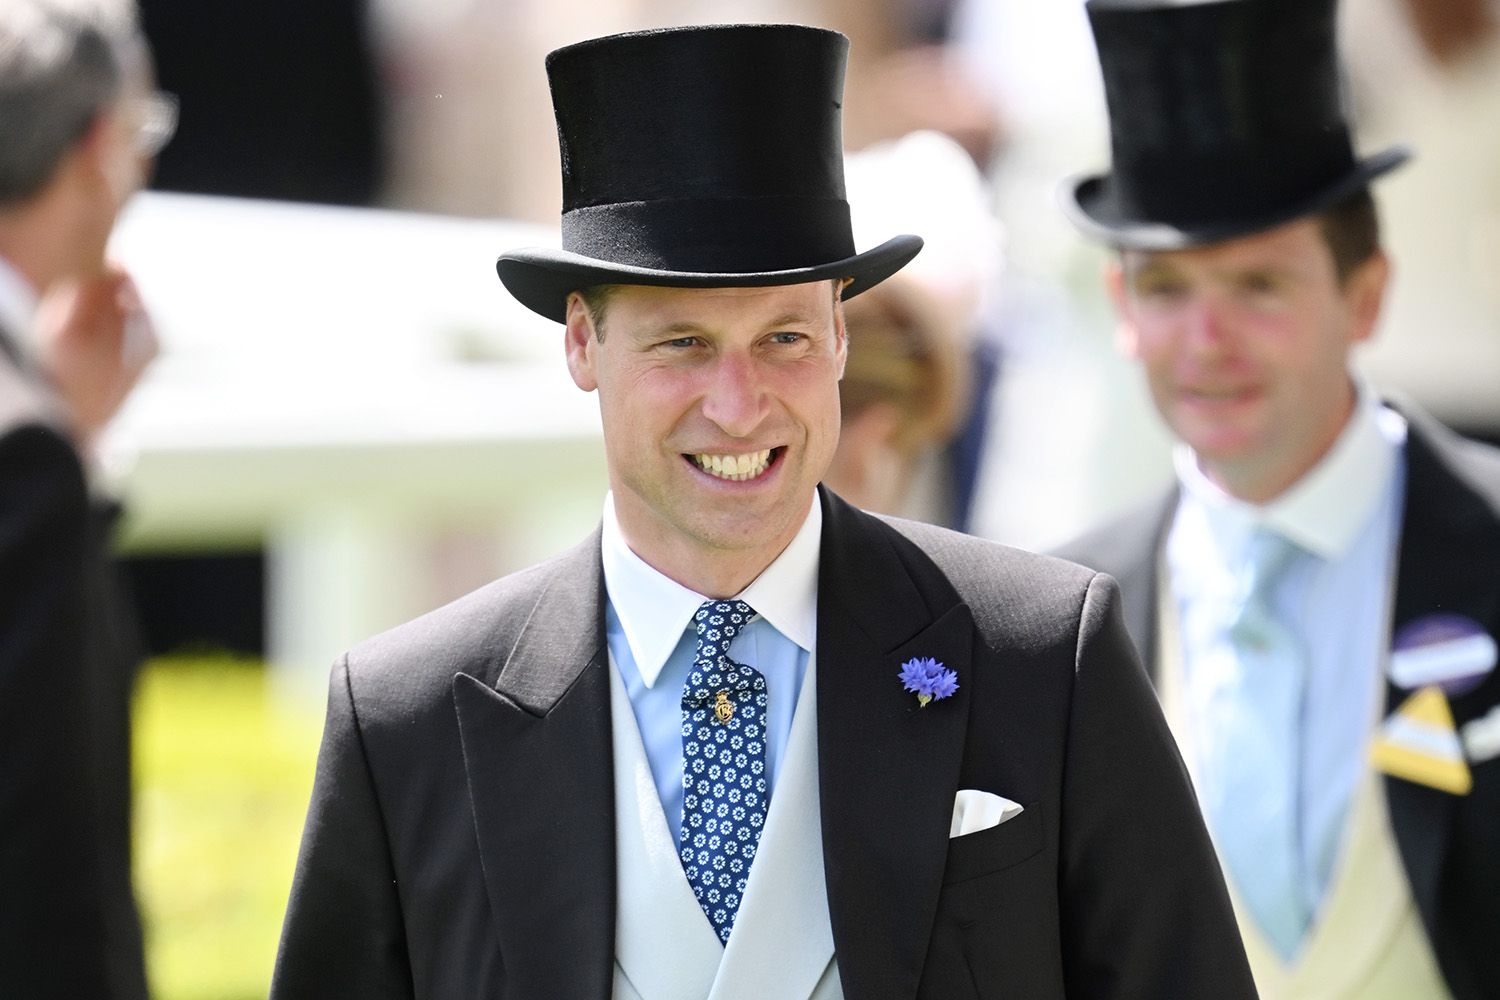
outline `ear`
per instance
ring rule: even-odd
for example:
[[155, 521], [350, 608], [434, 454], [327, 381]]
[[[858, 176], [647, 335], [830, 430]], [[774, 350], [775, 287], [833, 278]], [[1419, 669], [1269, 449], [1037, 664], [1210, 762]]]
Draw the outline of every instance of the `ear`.
[[1347, 279], [1344, 294], [1350, 322], [1350, 343], [1358, 343], [1367, 340], [1372, 336], [1378, 321], [1391, 271], [1391, 263], [1383, 250], [1377, 250], [1375, 254], [1360, 264]]
[[1106, 291], [1116, 313], [1115, 343], [1117, 351], [1125, 357], [1134, 358], [1138, 357], [1139, 338], [1137, 329], [1131, 316], [1130, 304], [1126, 290], [1122, 257], [1116, 255], [1107, 260], [1103, 268], [1102, 276]]
[[110, 141], [113, 125], [110, 114], [105, 110], [96, 113], [85, 130], [64, 153], [54, 173], [54, 181], [98, 187], [102, 181], [107, 181], [110, 173]]
[[566, 307], [564, 338], [565, 353], [570, 374], [577, 386], [584, 391], [593, 391], [599, 387], [595, 367], [598, 342], [592, 318], [580, 295], [575, 291], [569, 295]]
[[75, 147], [81, 164], [95, 177], [102, 179], [117, 206], [122, 204], [142, 182], [141, 167], [134, 152], [129, 148], [120, 120], [121, 110], [117, 103], [98, 112]]
[[115, 126], [113, 113], [108, 107], [97, 112], [81, 137], [77, 140], [75, 147], [83, 157], [97, 164], [103, 164], [108, 153], [111, 137], [111, 131]]

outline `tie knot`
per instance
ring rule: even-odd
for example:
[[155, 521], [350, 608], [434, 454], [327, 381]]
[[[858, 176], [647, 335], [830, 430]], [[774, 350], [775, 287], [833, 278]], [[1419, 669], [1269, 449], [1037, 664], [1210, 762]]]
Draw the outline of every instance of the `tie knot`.
[[1278, 619], [1276, 592], [1303, 549], [1277, 532], [1259, 527], [1250, 538], [1241, 569], [1237, 602], [1229, 620], [1230, 632], [1250, 647], [1259, 646], [1261, 634], [1270, 622]]
[[1299, 546], [1276, 531], [1266, 528], [1257, 528], [1251, 536], [1246, 552], [1247, 593], [1262, 596], [1278, 584], [1302, 550]]
[[694, 663], [683, 691], [683, 707], [688, 708], [702, 705], [724, 693], [740, 694], [765, 684], [760, 674], [751, 667], [736, 662], [728, 657], [730, 644], [740, 630], [755, 617], [756, 611], [743, 601], [706, 601], [696, 612], [694, 618], [697, 640]]
[[753, 619], [757, 612], [742, 600], [707, 601], [695, 612], [694, 621], [697, 637], [697, 649], [694, 662], [713, 664], [727, 656], [730, 643], [740, 630]]

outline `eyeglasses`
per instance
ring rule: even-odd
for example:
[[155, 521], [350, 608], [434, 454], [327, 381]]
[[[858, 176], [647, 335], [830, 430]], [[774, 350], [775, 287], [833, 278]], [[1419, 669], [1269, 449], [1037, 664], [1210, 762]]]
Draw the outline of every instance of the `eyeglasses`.
[[146, 96], [132, 100], [133, 109], [138, 116], [132, 138], [132, 147], [141, 158], [153, 158], [164, 148], [174, 135], [178, 124], [179, 102], [175, 94], [163, 91], [156, 91]]

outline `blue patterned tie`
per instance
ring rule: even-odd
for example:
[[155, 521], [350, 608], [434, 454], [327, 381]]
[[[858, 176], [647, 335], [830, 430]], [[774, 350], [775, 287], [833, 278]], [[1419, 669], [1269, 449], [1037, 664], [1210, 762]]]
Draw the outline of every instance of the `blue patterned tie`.
[[748, 604], [738, 600], [705, 602], [695, 613], [697, 644], [693, 666], [683, 691], [682, 716], [684, 801], [678, 853], [689, 883], [720, 940], [727, 943], [743, 897], [768, 806], [766, 763], [767, 688], [764, 677], [752, 668], [728, 658], [730, 641], [756, 614]]

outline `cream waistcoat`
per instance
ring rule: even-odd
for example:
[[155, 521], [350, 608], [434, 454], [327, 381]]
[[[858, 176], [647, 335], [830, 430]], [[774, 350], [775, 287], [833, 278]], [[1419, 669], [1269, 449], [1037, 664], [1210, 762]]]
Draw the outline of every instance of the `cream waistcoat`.
[[[1225, 877], [1261, 1000], [1452, 1000], [1439, 971], [1414, 902], [1389, 821], [1381, 774], [1371, 765], [1356, 791], [1344, 831], [1342, 851], [1322, 907], [1296, 957], [1289, 963], [1283, 961], [1244, 906], [1232, 881]], [[1185, 721], [1181, 651], [1174, 604], [1164, 590], [1158, 597], [1159, 664], [1156, 678], [1163, 709], [1194, 781], [1196, 756]]]
[[618, 1000], [842, 1000], [828, 912], [820, 826], [816, 740], [815, 662], [810, 661], [799, 697], [785, 755], [741, 908], [728, 945], [722, 946], [692, 892], [678, 860], [676, 831], [668, 828], [624, 684], [611, 661], [611, 707], [616, 813], [617, 898], [616, 957], [613, 995]]

